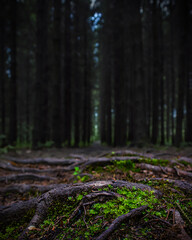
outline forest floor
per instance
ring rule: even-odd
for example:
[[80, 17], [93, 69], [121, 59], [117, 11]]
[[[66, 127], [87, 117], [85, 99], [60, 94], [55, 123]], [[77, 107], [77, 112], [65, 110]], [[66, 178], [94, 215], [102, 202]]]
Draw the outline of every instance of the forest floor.
[[0, 239], [80, 239], [110, 239], [131, 239], [179, 239], [183, 240], [192, 239], [192, 148], [177, 149], [172, 147], [161, 148], [113, 148], [102, 146], [95, 142], [92, 146], [84, 148], [71, 148], [34, 150], [17, 150], [0, 156]]

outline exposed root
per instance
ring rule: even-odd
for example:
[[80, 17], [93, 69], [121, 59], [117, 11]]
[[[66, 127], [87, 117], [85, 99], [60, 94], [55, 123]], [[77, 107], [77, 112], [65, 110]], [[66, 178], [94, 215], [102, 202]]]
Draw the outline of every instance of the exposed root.
[[30, 174], [26, 173], [24, 174], [12, 175], [8, 175], [1, 177], [0, 178], [0, 182], [4, 182], [5, 183], [13, 181], [17, 181], [30, 180], [37, 181], [52, 180], [56, 180], [56, 178], [52, 177], [39, 175], [35, 174]]
[[74, 167], [76, 166], [76, 162], [74, 166], [73, 164], [67, 167], [54, 168], [46, 169], [27, 168], [21, 167], [17, 167], [13, 166], [10, 162], [1, 162], [0, 164], [0, 168], [7, 171], [20, 172], [37, 173], [50, 173], [65, 172], [69, 171], [74, 170]]
[[102, 201], [103, 201], [103, 198], [112, 198], [116, 197], [116, 198], [120, 197], [124, 197], [123, 196], [117, 193], [113, 192], [99, 191], [100, 192], [96, 192], [85, 195], [78, 206], [72, 214], [68, 220], [68, 223], [75, 217], [80, 208], [85, 207], [87, 205], [89, 205], [94, 203], [96, 202], [87, 202], [94, 199], [98, 197], [102, 198], [99, 200]]
[[22, 216], [28, 211], [33, 208], [37, 208], [36, 207], [38, 203], [38, 199], [36, 198], [34, 198], [27, 201], [20, 201], [9, 206], [1, 206], [0, 209], [0, 221], [4, 223], [8, 222], [9, 221], [14, 219], [12, 218], [18, 218]]
[[46, 185], [42, 185], [30, 184], [32, 185], [24, 184], [15, 184], [17, 185], [12, 184], [4, 188], [0, 188], [0, 192], [1, 194], [10, 193], [18, 193], [23, 194], [29, 192], [33, 193], [37, 192], [44, 193], [52, 189], [61, 187], [65, 187], [67, 185], [65, 184], [56, 184]]
[[185, 240], [191, 240], [191, 238], [186, 232], [184, 228], [185, 227], [185, 223], [181, 216], [180, 212], [178, 210], [174, 210], [176, 211], [173, 211], [175, 222], [176, 225], [180, 228], [181, 232], [182, 233], [177, 236], [178, 237], [180, 238], [178, 239]]
[[176, 186], [182, 190], [186, 193], [190, 193], [188, 194], [192, 193], [192, 184], [188, 183], [189, 182], [179, 180], [175, 180], [166, 178], [150, 178], [150, 181], [166, 181], [172, 183], [173, 183], [174, 186]]
[[124, 222], [132, 218], [137, 217], [142, 215], [143, 211], [147, 209], [148, 206], [146, 205], [144, 206], [142, 206], [142, 207], [131, 210], [129, 213], [122, 215], [115, 219], [106, 231], [104, 231], [101, 235], [94, 239], [97, 240], [103, 240], [108, 239], [109, 236]]
[[[10, 157], [6, 157], [6, 159], [10, 161], [15, 163], [26, 164], [37, 164], [52, 165], [57, 166], [55, 165], [63, 166], [67, 166], [75, 163], [78, 164], [79, 160], [78, 158], [80, 158], [82, 160], [86, 159], [85, 158], [81, 156], [81, 158], [80, 157], [76, 157], [76, 159], [65, 159], [49, 158], [45, 158], [29, 159], [21, 159]], [[75, 154], [74, 157], [76, 156]]]
[[138, 167], [143, 170], [147, 170], [159, 173], [173, 174], [174, 175], [176, 174], [181, 177], [190, 178], [191, 180], [192, 176], [192, 173], [190, 172], [185, 171], [177, 168], [176, 167], [172, 168], [168, 167], [155, 166], [150, 164], [140, 163], [141, 164], [137, 164], [137, 168]]
[[[125, 187], [131, 190], [134, 186], [137, 189], [153, 191], [156, 196], [161, 196], [161, 193], [158, 191], [153, 189], [149, 186], [142, 184], [133, 183], [124, 181], [99, 181], [93, 182], [95, 181], [91, 182], [90, 182], [82, 184], [83, 183], [72, 185], [66, 185], [66, 186], [53, 189], [39, 197], [28, 201], [16, 203], [10, 206], [2, 208], [0, 212], [0, 219], [4, 219], [2, 220], [5, 221], [11, 218], [11, 216], [15, 216], [15, 214], [17, 214], [18, 209], [22, 208], [22, 209], [26, 211], [30, 205], [32, 200], [34, 206], [36, 206], [36, 210], [35, 214], [29, 224], [21, 236], [20, 239], [25, 239], [26, 234], [29, 230], [28, 227], [33, 226], [37, 227], [44, 219], [46, 217], [47, 211], [53, 201], [59, 198], [64, 198], [84, 191], [93, 190], [97, 190], [100, 188], [106, 187], [110, 185], [114, 187], [114, 188], [121, 187]], [[90, 194], [89, 196], [94, 196]]]

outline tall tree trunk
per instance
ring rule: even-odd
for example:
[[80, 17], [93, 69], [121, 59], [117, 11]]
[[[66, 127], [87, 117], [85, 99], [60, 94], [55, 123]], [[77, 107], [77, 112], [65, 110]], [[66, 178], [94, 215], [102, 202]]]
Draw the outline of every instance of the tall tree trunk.
[[[187, 54], [188, 52], [187, 59], [187, 85], [186, 102], [186, 126], [185, 141], [188, 142], [192, 142], [192, 24], [189, 24], [189, 28], [187, 42]], [[188, 13], [188, 22], [191, 23], [192, 23], [192, 15], [189, 13]], [[192, 6], [191, 6], [189, 12], [191, 11], [192, 10]]]
[[175, 60], [174, 43], [174, 22], [173, 5], [173, 0], [171, 0], [170, 3], [170, 15], [171, 13], [170, 22], [170, 40], [171, 62], [171, 97], [171, 136], [172, 144], [174, 144], [175, 140], [175, 67]]
[[160, 96], [161, 118], [161, 137], [160, 144], [163, 145], [165, 144], [165, 127], [164, 120], [165, 122], [164, 115], [164, 104], [165, 100], [164, 99], [165, 95], [164, 86], [164, 39], [162, 25], [162, 13], [160, 7], [160, 5], [158, 10], [159, 28], [159, 58], [160, 80]]
[[102, 52], [100, 65], [101, 67], [101, 72], [100, 91], [101, 95], [100, 106], [101, 117], [99, 118], [101, 119], [100, 124], [100, 129], [101, 141], [110, 145], [112, 144], [112, 116], [111, 112], [112, 108], [112, 65], [111, 61], [112, 55], [112, 45], [111, 20], [112, 22], [111, 14], [110, 1], [103, 1], [102, 4], [103, 12], [103, 16], [105, 20], [103, 24], [101, 35], [101, 54]]
[[54, 142], [56, 147], [60, 147], [61, 145], [61, 134], [60, 136], [61, 130], [60, 132], [61, 124], [61, 111], [60, 106], [61, 102], [60, 100], [61, 96], [60, 92], [61, 82], [61, 42], [60, 35], [61, 37], [61, 28], [60, 30], [61, 24], [61, 0], [54, 0], [54, 36], [53, 40], [54, 54], [54, 77], [52, 80], [53, 91], [52, 108], [52, 139]]
[[76, 0], [75, 7], [75, 14], [74, 19], [75, 17], [74, 24], [75, 24], [74, 29], [74, 54], [74, 79], [74, 89], [75, 87], [74, 94], [74, 144], [77, 148], [79, 146], [80, 140], [80, 129], [81, 123], [80, 119], [81, 111], [81, 105], [82, 100], [81, 93], [81, 76], [79, 64], [80, 62], [80, 56], [79, 58], [80, 52], [80, 25], [79, 20], [80, 22], [79, 13], [80, 4], [79, 0]]
[[153, 26], [152, 24], [153, 32], [153, 69], [152, 96], [152, 143], [155, 144], [156, 144], [158, 139], [159, 121], [159, 90], [158, 92], [159, 86], [159, 72], [158, 65], [159, 67], [158, 54], [159, 50], [158, 37], [157, 10], [157, 1], [155, 0], [153, 2]]
[[17, 43], [16, 45], [17, 37], [17, 32], [16, 28], [17, 24], [17, 13], [16, 15], [17, 9], [17, 2], [18, 1], [15, 0], [11, 1], [11, 75], [9, 89], [10, 98], [9, 101], [9, 131], [8, 138], [9, 144], [13, 144], [16, 143], [17, 137], [17, 86], [16, 67], [16, 51]]
[[178, 16], [178, 34], [179, 34], [178, 38], [179, 40], [178, 45], [179, 51], [178, 68], [178, 94], [177, 109], [176, 128], [176, 132], [175, 143], [177, 147], [179, 146], [183, 139], [183, 132], [182, 134], [183, 129], [184, 99], [185, 94], [186, 74], [186, 47], [187, 41], [186, 43], [187, 37], [187, 21], [188, 17], [187, 6], [187, 1], [183, 2], [182, 0], [177, 0], [176, 4]]
[[63, 135], [63, 141], [69, 146], [71, 146], [71, 127], [72, 127], [71, 123], [72, 119], [71, 112], [71, 105], [72, 107], [71, 100], [71, 29], [70, 31], [71, 23], [71, 16], [70, 18], [71, 12], [71, 0], [66, 0], [65, 3], [65, 23], [64, 28], [65, 26], [64, 33], [64, 111], [63, 130], [64, 130]]
[[48, 48], [47, 44], [48, 34], [47, 35], [48, 27], [47, 23], [48, 17], [48, 2], [45, 0], [37, 0], [37, 29], [36, 36], [37, 40], [36, 55], [36, 77], [34, 89], [34, 103], [33, 108], [34, 106], [33, 121], [33, 133], [32, 144], [34, 148], [38, 147], [38, 144], [41, 144], [48, 140], [48, 93], [47, 91], [49, 82], [47, 73], [48, 69], [48, 64], [47, 62], [48, 58], [47, 53], [48, 55]]
[[[126, 145], [127, 126], [126, 123], [126, 87], [124, 73], [125, 72], [124, 65], [124, 37], [123, 18], [124, 0], [120, 1], [116, 0], [114, 2], [114, 24], [113, 28], [114, 32], [114, 92], [115, 90], [114, 97], [114, 108], [115, 112], [114, 135], [114, 145], [117, 146], [121, 146]], [[119, 37], [119, 33], [121, 33], [121, 37]]]
[[141, 1], [137, 1], [133, 3], [133, 10], [132, 8], [134, 19], [134, 29], [135, 35], [134, 33], [135, 54], [135, 61], [136, 59], [135, 66], [135, 101], [135, 117], [134, 122], [135, 120], [134, 139], [134, 143], [138, 145], [145, 143], [146, 139], [146, 122], [145, 95], [145, 80], [143, 68], [143, 57], [142, 36], [142, 32], [141, 17], [140, 13]]
[[1, 146], [4, 146], [5, 144], [5, 0], [3, 0], [1, 4], [0, 13], [0, 120], [1, 124], [0, 128], [1, 130], [1, 134], [4, 135], [1, 142]]

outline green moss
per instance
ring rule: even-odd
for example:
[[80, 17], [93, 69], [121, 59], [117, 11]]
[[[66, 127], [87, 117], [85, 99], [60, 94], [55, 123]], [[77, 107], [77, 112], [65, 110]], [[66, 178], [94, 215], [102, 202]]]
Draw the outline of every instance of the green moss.
[[[186, 214], [188, 219], [190, 219], [191, 222], [192, 220], [192, 198], [192, 194], [186, 194], [180, 189], [176, 186], [173, 185], [175, 184], [164, 180], [160, 181], [145, 181], [145, 184], [149, 185], [156, 189], [161, 191], [163, 194], [163, 196], [161, 200], [163, 206], [165, 204], [167, 209], [171, 209], [177, 208], [180, 212], [180, 210], [177, 205], [178, 203], [181, 208]], [[184, 215], [183, 218], [186, 218]]]
[[[28, 238], [32, 236], [35, 238], [39, 238], [44, 237], [45, 240], [49, 236], [50, 232], [57, 232], [57, 239], [92, 239], [102, 233], [110, 224], [114, 219], [123, 214], [130, 212], [130, 210], [137, 208], [144, 205], [148, 205], [148, 210], [145, 211], [142, 220], [142, 224], [139, 225], [133, 222], [129, 222], [130, 227], [127, 227], [127, 224], [122, 224], [114, 234], [112, 239], [134, 239], [134, 235], [139, 239], [150, 239], [154, 239], [153, 236], [155, 228], [151, 230], [149, 226], [145, 227], [145, 222], [154, 219], [154, 215], [159, 218], [164, 219], [167, 215], [168, 210], [171, 208], [177, 208], [177, 202], [190, 220], [191, 218], [192, 206], [192, 202], [187, 200], [188, 199], [192, 198], [192, 195], [185, 195], [177, 188], [167, 181], [149, 181], [146, 183], [163, 192], [163, 197], [159, 199], [156, 198], [153, 191], [143, 191], [134, 187], [131, 189], [127, 189], [126, 187], [116, 188], [110, 185], [100, 190], [111, 191], [116, 192], [122, 196], [114, 199], [106, 199], [106, 202], [101, 202], [99, 198], [93, 200], [95, 201], [86, 207], [86, 215], [82, 206], [79, 210], [77, 214], [68, 224], [68, 220], [81, 201], [84, 195], [86, 195], [90, 192], [85, 192], [62, 199], [55, 200], [49, 208], [47, 216], [43, 223], [40, 226], [40, 230], [36, 231], [30, 231]], [[0, 239], [17, 239], [19, 235], [26, 226], [34, 212], [31, 212], [27, 218], [22, 220], [23, 223], [8, 225], [0, 235]], [[159, 221], [158, 229], [162, 229], [162, 235], [163, 233], [163, 227]], [[184, 216], [182, 217], [186, 220]]]
[[8, 239], [12, 240], [14, 239], [18, 239], [19, 236], [27, 226], [29, 222], [33, 216], [35, 212], [35, 209], [30, 209], [24, 216], [14, 220], [14, 221], [11, 219], [9, 220], [13, 222], [11, 222], [6, 224], [6, 225], [2, 222], [0, 225], [1, 232], [0, 233], [0, 239], [3, 240]]
[[162, 159], [158, 159], [152, 158], [154, 159], [148, 158], [142, 158], [138, 161], [141, 163], [144, 163], [161, 166], [167, 166], [169, 162], [168, 160]]
[[119, 169], [123, 171], [126, 171], [135, 169], [135, 163], [131, 160], [124, 160], [122, 161], [114, 161], [114, 165]]
[[[95, 204], [88, 206], [85, 216], [84, 210], [80, 209], [79, 215], [74, 218], [70, 224], [67, 224], [67, 221], [75, 209], [76, 209], [86, 192], [73, 197], [71, 196], [66, 199], [61, 199], [54, 202], [48, 211], [47, 217], [41, 225], [42, 233], [45, 238], [47, 233], [46, 234], [45, 228], [54, 229], [59, 229], [60, 232], [56, 239], [62, 239], [63, 237], [66, 239], [91, 239], [99, 234], [105, 230], [104, 226], [108, 227], [112, 220], [123, 214], [127, 213], [131, 210], [140, 206], [147, 205], [155, 212], [155, 208], [159, 201], [154, 195], [154, 192], [144, 191], [134, 188], [130, 190], [124, 187], [115, 189], [110, 184], [109, 186], [99, 190], [109, 191], [113, 188], [112, 190], [123, 196], [118, 198], [106, 201], [101, 203], [99, 199], [95, 199]], [[62, 217], [62, 221], [58, 224], [58, 219]]]
[[179, 163], [183, 164], [185, 166], [192, 166], [192, 163], [186, 162], [188, 161], [180, 160], [179, 159]]

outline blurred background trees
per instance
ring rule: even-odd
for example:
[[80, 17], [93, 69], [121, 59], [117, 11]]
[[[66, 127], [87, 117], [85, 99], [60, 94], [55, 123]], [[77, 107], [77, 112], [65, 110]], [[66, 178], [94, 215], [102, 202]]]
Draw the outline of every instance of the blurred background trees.
[[122, 146], [129, 143], [139, 146], [150, 143], [157, 144], [170, 144], [178, 146], [184, 143], [192, 142], [192, 17], [192, 5], [190, 0], [134, 0], [100, 0], [94, 1], [80, 0], [2, 0], [0, 10], [0, 142], [1, 146], [11, 145], [30, 146], [34, 148], [45, 146], [82, 146], [97, 140], [109, 145]]

